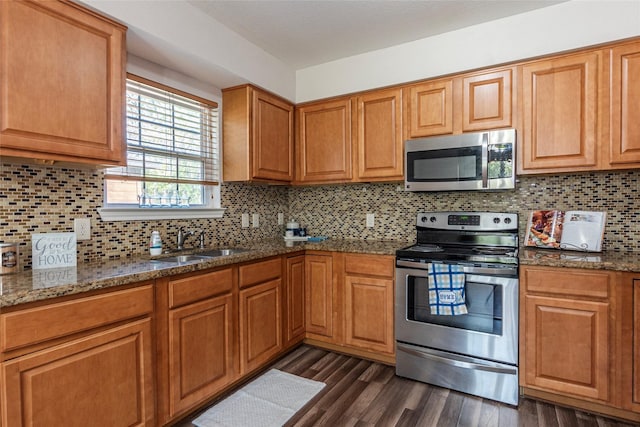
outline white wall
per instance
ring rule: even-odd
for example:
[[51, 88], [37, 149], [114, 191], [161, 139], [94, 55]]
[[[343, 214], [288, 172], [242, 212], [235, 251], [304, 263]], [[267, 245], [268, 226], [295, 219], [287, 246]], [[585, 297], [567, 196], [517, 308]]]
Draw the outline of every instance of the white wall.
[[640, 35], [640, 1], [594, 0], [574, 0], [545, 8], [448, 33], [303, 69], [296, 71], [296, 102], [301, 102], [391, 85], [508, 62]]
[[143, 1], [139, 0], [80, 0], [86, 5], [128, 26], [127, 41], [127, 49], [129, 53], [158, 64], [219, 88], [228, 87], [249, 82], [265, 88], [293, 101], [295, 97], [295, 71], [284, 63], [230, 30], [219, 22], [203, 13], [184, 0]]

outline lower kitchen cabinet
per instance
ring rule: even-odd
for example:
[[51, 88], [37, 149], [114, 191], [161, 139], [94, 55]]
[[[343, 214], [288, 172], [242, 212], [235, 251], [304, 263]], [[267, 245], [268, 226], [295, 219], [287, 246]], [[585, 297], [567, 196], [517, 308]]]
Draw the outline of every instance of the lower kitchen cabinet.
[[611, 373], [614, 365], [615, 346], [612, 303], [612, 293], [615, 286], [615, 273], [605, 271], [523, 266], [521, 270], [521, 329], [520, 386], [595, 401], [606, 405], [613, 400], [611, 385], [614, 380]]
[[289, 348], [304, 339], [305, 331], [305, 255], [299, 255], [285, 258], [285, 270], [283, 304], [283, 319], [284, 327], [283, 336], [285, 348]]
[[233, 300], [231, 294], [227, 294], [182, 307], [169, 311], [169, 322], [170, 350], [169, 355], [171, 376], [170, 387], [170, 414], [175, 415], [210, 397], [234, 380], [232, 337], [234, 320]]
[[155, 410], [152, 330], [150, 317], [153, 310], [153, 286], [147, 285], [140, 287], [54, 303], [2, 314], [0, 321], [3, 338], [3, 361], [1, 368], [2, 426], [33, 426], [139, 426], [154, 425]]
[[631, 273], [625, 275], [624, 285], [619, 299], [622, 313], [622, 326], [621, 331], [622, 353], [622, 386], [623, 408], [640, 414], [640, 275]]
[[158, 385], [159, 417], [163, 424], [175, 419], [209, 399], [238, 378], [238, 370], [234, 364], [234, 358], [237, 353], [236, 324], [236, 315], [237, 311], [233, 295], [234, 277], [232, 268], [192, 273], [157, 280], [158, 345], [159, 353]]
[[345, 254], [344, 299], [345, 345], [388, 354], [394, 354], [395, 342], [393, 333], [394, 287], [394, 258], [378, 256]]
[[282, 349], [282, 319], [281, 312], [282, 262], [280, 257], [265, 261], [240, 266], [239, 271], [240, 280], [239, 303], [240, 357], [240, 374], [244, 375], [259, 368], [279, 353]]
[[334, 290], [333, 271], [333, 258], [331, 254], [307, 254], [305, 257], [305, 284], [306, 334], [309, 338], [332, 341], [333, 337]]

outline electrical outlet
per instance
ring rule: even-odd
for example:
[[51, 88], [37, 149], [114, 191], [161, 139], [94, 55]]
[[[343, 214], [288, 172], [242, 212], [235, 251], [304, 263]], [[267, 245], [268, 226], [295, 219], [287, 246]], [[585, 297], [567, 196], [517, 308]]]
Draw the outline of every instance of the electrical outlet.
[[76, 234], [76, 240], [79, 241], [86, 240], [90, 240], [91, 236], [91, 225], [90, 218], [74, 218], [74, 230]]
[[277, 224], [279, 225], [283, 225], [284, 223], [284, 214], [282, 213], [278, 213], [277, 218]]
[[249, 214], [247, 213], [243, 213], [241, 217], [242, 219], [242, 228], [248, 228], [249, 226]]
[[373, 227], [374, 227], [375, 215], [376, 214], [371, 213], [367, 213], [366, 216], [366, 227], [370, 228]]
[[259, 226], [259, 214], [255, 213], [252, 216], [252, 224], [253, 228], [258, 228]]

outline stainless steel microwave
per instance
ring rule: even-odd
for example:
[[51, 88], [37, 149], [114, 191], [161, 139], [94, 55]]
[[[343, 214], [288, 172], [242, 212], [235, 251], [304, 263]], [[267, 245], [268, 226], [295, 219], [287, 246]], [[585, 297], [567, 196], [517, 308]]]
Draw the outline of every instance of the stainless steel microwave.
[[461, 134], [459, 135], [437, 136], [405, 141], [405, 190], [411, 191], [493, 190], [515, 189], [515, 169], [516, 134], [515, 129], [499, 130]]

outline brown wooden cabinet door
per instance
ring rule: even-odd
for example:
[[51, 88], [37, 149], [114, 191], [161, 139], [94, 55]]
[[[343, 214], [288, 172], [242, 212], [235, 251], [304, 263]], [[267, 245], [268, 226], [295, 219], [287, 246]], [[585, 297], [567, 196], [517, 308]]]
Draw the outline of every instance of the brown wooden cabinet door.
[[2, 364], [2, 426], [70, 426], [86, 427], [143, 426], [154, 425], [154, 405], [151, 328], [151, 319], [143, 319], [96, 333], [85, 337], [7, 361]]
[[640, 128], [637, 123], [640, 115], [640, 64], [640, 42], [612, 48], [611, 103], [612, 107], [611, 116], [611, 140], [610, 162], [615, 165], [632, 167], [631, 163], [640, 163]]
[[297, 110], [298, 139], [297, 137], [298, 156], [297, 173], [298, 181], [305, 183], [337, 181], [347, 181], [352, 179], [352, 143], [351, 132], [352, 125], [351, 98], [343, 98], [337, 100], [301, 106]]
[[284, 296], [284, 323], [285, 347], [292, 345], [304, 338], [305, 326], [305, 257], [303, 255], [286, 258], [286, 270]]
[[240, 358], [241, 376], [261, 366], [267, 361], [278, 353], [282, 348], [281, 297], [280, 291], [281, 285], [281, 279], [276, 279], [240, 290], [239, 294], [240, 324]]
[[358, 347], [368, 350], [392, 354], [394, 353], [395, 343], [393, 333], [393, 317], [394, 299], [393, 280], [378, 278], [346, 275], [345, 280], [345, 322], [346, 332], [345, 341], [347, 345]]
[[413, 138], [453, 133], [453, 81], [450, 79], [443, 79], [424, 83], [409, 87], [405, 89], [405, 95], [408, 99], [407, 104], [408, 106], [407, 113], [405, 114], [408, 138]]
[[357, 178], [364, 181], [391, 179], [402, 180], [403, 174], [402, 92], [400, 88], [368, 93], [357, 97]]
[[631, 371], [626, 372], [632, 372], [632, 382], [631, 407], [635, 412], [640, 412], [640, 280], [633, 280], [633, 286], [631, 299], [622, 303], [631, 305], [632, 309], [632, 337], [631, 344], [632, 346], [630, 355], [632, 360], [631, 367]]
[[204, 401], [237, 378], [233, 368], [233, 352], [232, 348], [235, 316], [231, 293], [223, 296], [209, 299], [169, 311], [169, 369], [172, 374], [169, 377], [170, 409], [170, 417], [188, 409], [200, 402]]
[[602, 61], [600, 50], [538, 61], [522, 66], [522, 115], [523, 133], [519, 143], [522, 160], [521, 173], [533, 173], [593, 169], [598, 166], [599, 120], [599, 94], [602, 76], [601, 65]]
[[293, 106], [276, 97], [257, 90], [253, 90], [252, 113], [253, 135], [253, 178], [288, 182], [293, 179]]
[[462, 118], [462, 128], [463, 132], [485, 130], [512, 126], [512, 69], [498, 71], [489, 72], [468, 76], [462, 78], [463, 91], [462, 102], [463, 113]]
[[307, 334], [311, 336], [316, 335], [324, 337], [333, 337], [333, 325], [333, 265], [331, 256], [319, 255], [305, 255], [305, 274], [306, 328]]
[[84, 163], [123, 164], [126, 156], [125, 142], [123, 136], [125, 77], [125, 28], [79, 6], [69, 2], [0, 1], [0, 51], [0, 69], [0, 155], [52, 160], [62, 160]]
[[[610, 400], [609, 385], [610, 348], [609, 341], [609, 304], [605, 302], [578, 300], [527, 295], [523, 301], [525, 306], [524, 351], [525, 362], [524, 385], [563, 394], [606, 401]], [[553, 281], [553, 275], [549, 275], [549, 279]]]

